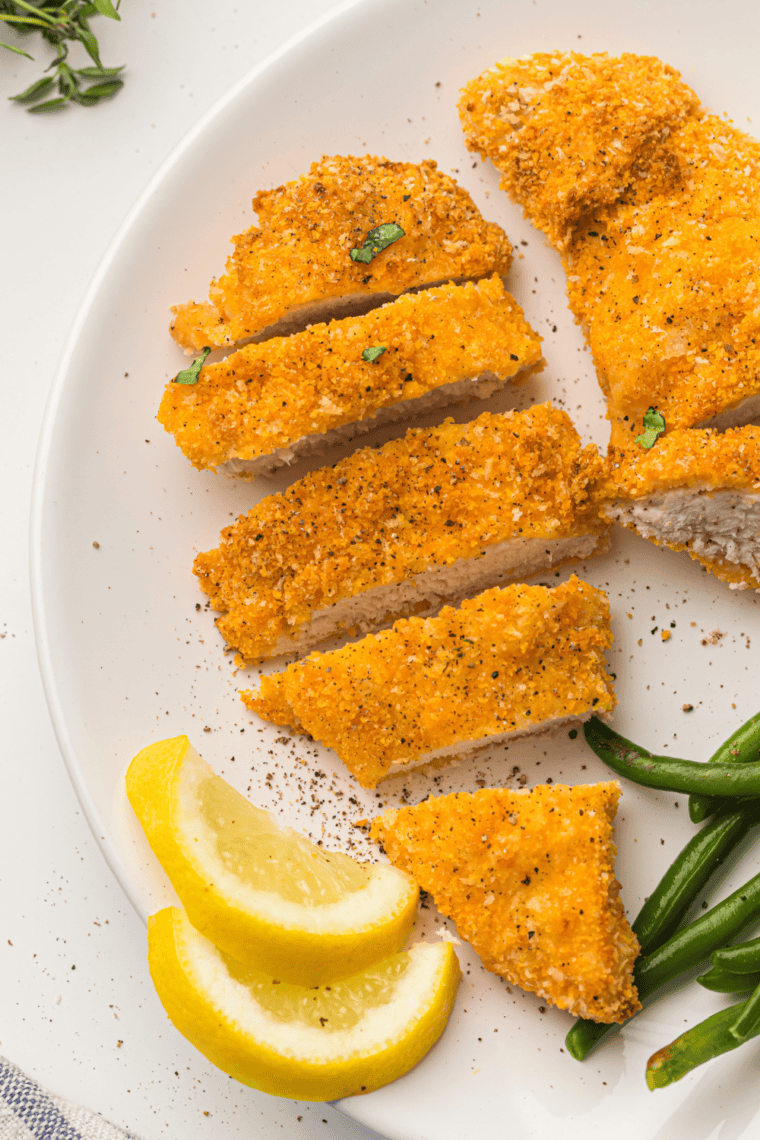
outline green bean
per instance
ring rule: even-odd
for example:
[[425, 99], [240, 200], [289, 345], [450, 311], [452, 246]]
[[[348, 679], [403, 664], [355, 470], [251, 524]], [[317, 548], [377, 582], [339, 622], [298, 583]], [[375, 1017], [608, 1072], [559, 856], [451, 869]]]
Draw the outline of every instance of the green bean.
[[[755, 714], [722, 743], [707, 763], [746, 763], [760, 761], [760, 714]], [[693, 822], [697, 823], [713, 814], [721, 806], [722, 798], [696, 793], [689, 797], [689, 815]]]
[[[746, 1038], [739, 1040], [730, 1030], [741, 1017], [753, 998], [749, 998], [744, 1002], [733, 1005], [718, 1012], [692, 1028], [652, 1055], [647, 1063], [646, 1076], [647, 1085], [652, 1090], [664, 1087], [680, 1079], [693, 1069], [713, 1058], [740, 1046]], [[760, 1033], [760, 1023], [756, 1023], [753, 1036]]]
[[717, 867], [744, 838], [750, 828], [760, 822], [760, 805], [752, 804], [724, 808], [690, 840], [673, 862], [642, 907], [632, 926], [640, 945], [642, 954], [648, 954], [672, 935], [684, 915]]
[[[638, 960], [634, 969], [634, 981], [637, 987], [639, 999], [643, 1002], [665, 984], [697, 965], [711, 953], [732, 938], [760, 908], [760, 874], [757, 874], [727, 898], [680, 930], [651, 954]], [[577, 1060], [582, 1060], [601, 1037], [611, 1029], [612, 1025], [581, 1019], [571, 1028], [566, 1038], [567, 1051]]]
[[760, 937], [734, 945], [720, 948], [712, 954], [712, 965], [736, 973], [745, 973], [760, 972]]
[[720, 798], [706, 795], [699, 793], [693, 793], [689, 795], [688, 806], [689, 817], [693, 823], [698, 823], [712, 815]]
[[640, 785], [682, 793], [702, 792], [712, 795], [735, 797], [760, 797], [760, 767], [734, 763], [702, 763], [662, 756], [656, 756], [627, 740], [596, 718], [591, 718], [584, 726], [586, 740], [597, 755], [614, 771]]
[[673, 935], [669, 940], [640, 962], [637, 972], [637, 988], [647, 996], [678, 975], [692, 968], [731, 938], [760, 910], [760, 872], [725, 899]]
[[[737, 1013], [736, 1019], [730, 1027], [730, 1034], [742, 1043], [760, 1033], [760, 984], [755, 987], [751, 996], [746, 1002], [742, 1004], [743, 1008]], [[743, 975], [747, 978], [751, 975]]]
[[753, 990], [760, 981], [760, 972], [752, 973], [733, 973], [713, 966], [709, 972], [696, 978], [697, 982], [705, 988], [714, 992], [727, 993], [747, 992]]
[[689, 795], [688, 806], [689, 817], [693, 823], [698, 823], [712, 815], [722, 801], [720, 797], [709, 796], [702, 793], [693, 793]]

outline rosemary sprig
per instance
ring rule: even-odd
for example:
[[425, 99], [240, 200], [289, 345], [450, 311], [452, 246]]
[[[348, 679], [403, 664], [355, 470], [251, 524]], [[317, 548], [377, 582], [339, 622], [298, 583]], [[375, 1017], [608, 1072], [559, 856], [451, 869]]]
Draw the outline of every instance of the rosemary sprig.
[[[45, 71], [53, 74], [44, 75], [19, 94], [9, 98], [20, 104], [28, 104], [27, 110], [34, 113], [55, 111], [70, 103], [91, 106], [116, 94], [124, 84], [119, 74], [124, 67], [104, 67], [100, 58], [98, 41], [89, 27], [89, 19], [97, 13], [120, 21], [118, 10], [120, 0], [114, 4], [111, 0], [39, 0], [36, 4], [23, 0], [0, 0], [0, 18], [22, 36], [39, 33], [44, 41], [55, 48], [56, 56]], [[69, 44], [78, 43], [83, 45], [94, 65], [75, 69], [68, 62]], [[20, 48], [0, 41], [0, 46], [32, 60], [31, 55]]]

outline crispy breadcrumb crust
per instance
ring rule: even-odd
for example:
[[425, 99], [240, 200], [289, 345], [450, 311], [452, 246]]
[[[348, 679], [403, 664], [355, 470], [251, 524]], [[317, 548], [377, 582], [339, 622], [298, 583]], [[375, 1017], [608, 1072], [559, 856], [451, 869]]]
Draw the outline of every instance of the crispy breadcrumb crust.
[[[226, 274], [211, 284], [209, 303], [190, 302], [173, 308], [172, 336], [188, 351], [197, 351], [205, 345], [224, 347], [261, 333], [299, 307], [330, 298], [383, 294], [397, 295], [409, 289], [450, 280], [476, 279], [494, 273], [506, 275], [512, 260], [511, 244], [500, 226], [484, 221], [469, 194], [430, 160], [415, 164], [373, 156], [327, 156], [312, 164], [308, 174], [275, 189], [258, 193], [252, 203], [260, 224], [233, 238], [234, 252], [228, 260]], [[366, 263], [350, 259], [351, 248], [361, 248], [369, 231], [384, 223], [397, 223], [405, 235]]]
[[411, 874], [477, 951], [485, 967], [571, 1014], [604, 1023], [622, 1022], [641, 1008], [633, 978], [633, 965], [640, 948], [624, 913], [614, 872], [613, 822], [621, 789], [616, 782], [571, 787], [540, 785], [529, 791], [494, 789], [436, 797], [414, 806], [388, 810], [372, 821], [371, 832], [395, 866]]
[[577, 53], [549, 52], [500, 61], [463, 87], [458, 105], [467, 147], [495, 163], [502, 175], [501, 187], [525, 209], [526, 216], [560, 249], [566, 244], [576, 223], [591, 210], [615, 202], [629, 183], [635, 168], [698, 103], [696, 96], [680, 79], [679, 73], [656, 58], [626, 54], [614, 59], [603, 53], [589, 56]]
[[708, 429], [674, 430], [660, 436], [651, 450], [636, 446], [610, 449], [605, 478], [594, 490], [602, 500], [621, 499], [632, 500], [645, 498], [654, 493], [679, 487], [703, 486], [715, 490], [729, 488], [754, 493], [760, 492], [760, 426], [746, 426], [719, 433]]
[[269, 496], [222, 531], [219, 548], [197, 555], [193, 569], [214, 607], [225, 614], [217, 623], [224, 638], [251, 664], [272, 653], [284, 632], [292, 633], [308, 623], [315, 611], [381, 585], [406, 581], [434, 566], [450, 566], [459, 559], [481, 557], [489, 547], [514, 537], [552, 539], [607, 532], [596, 505], [590, 501], [590, 487], [600, 479], [604, 463], [593, 445], [584, 447], [567, 414], [547, 403], [522, 412], [486, 413], [465, 426], [449, 420], [439, 427], [413, 430], [378, 449], [364, 448], [332, 467], [310, 473], [283, 493]]
[[[490, 373], [502, 380], [521, 381], [542, 362], [540, 338], [527, 323], [517, 302], [506, 292], [499, 276], [473, 283], [444, 286], [404, 296], [365, 315], [311, 326], [301, 333], [245, 346], [223, 361], [203, 367], [194, 385], [167, 384], [157, 420], [171, 433], [187, 458], [199, 469], [216, 468], [231, 459], [250, 460], [269, 455], [308, 436], [364, 420], [397, 403], [417, 399], [444, 385]], [[373, 363], [362, 358], [365, 350], [381, 346], [386, 349]]]
[[753, 404], [760, 392], [760, 308], [757, 297], [756, 267], [760, 256], [760, 144], [722, 119], [703, 110], [693, 92], [681, 82], [676, 71], [648, 57], [544, 53], [498, 65], [465, 88], [461, 106], [469, 145], [494, 161], [504, 175], [502, 184], [563, 253], [571, 308], [584, 329], [609, 406], [613, 444], [623, 445], [641, 431], [641, 420], [650, 404], [663, 413], [670, 427], [709, 426], [711, 421], [729, 413], [740, 423], [754, 417]]
[[556, 588], [517, 585], [486, 591], [456, 608], [444, 607], [437, 618], [404, 618], [388, 629], [329, 653], [315, 652], [278, 674], [262, 677], [258, 692], [241, 692], [244, 704], [265, 719], [304, 732], [334, 749], [362, 786], [372, 788], [394, 768], [417, 763], [429, 753], [475, 740], [486, 745], [490, 736], [534, 730], [547, 720], [607, 713], [616, 703], [611, 679], [605, 671], [604, 653], [611, 643], [608, 605], [605, 593], [573, 577]]
[[[711, 430], [683, 429], [665, 433], [649, 451], [640, 447], [610, 448], [605, 478], [592, 489], [592, 496], [600, 505], [601, 513], [613, 518], [616, 506], [652, 498], [672, 490], [685, 489], [708, 495], [721, 491], [734, 491], [756, 497], [760, 494], [760, 427], [746, 426], [719, 433]], [[650, 541], [677, 551], [684, 551], [730, 586], [760, 590], [760, 579], [756, 568], [719, 557], [707, 558], [684, 542], [673, 542], [646, 534]], [[638, 529], [633, 520], [622, 524], [633, 530]]]
[[668, 141], [677, 176], [663, 180], [659, 175], [640, 180], [636, 189], [605, 214], [594, 216], [567, 252], [568, 294], [571, 307], [585, 330], [601, 382], [608, 396], [612, 443], [632, 442], [650, 405], [658, 408], [671, 428], [708, 425], [712, 419], [760, 393], [760, 314], [756, 269], [760, 256], [760, 145], [717, 116], [696, 114]]

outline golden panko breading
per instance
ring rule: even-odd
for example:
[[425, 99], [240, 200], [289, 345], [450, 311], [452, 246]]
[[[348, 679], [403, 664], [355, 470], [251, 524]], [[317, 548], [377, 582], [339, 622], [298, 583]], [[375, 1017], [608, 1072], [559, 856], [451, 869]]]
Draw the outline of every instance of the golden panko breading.
[[525, 209], [526, 216], [561, 250], [572, 237], [574, 228], [590, 211], [616, 202], [628, 185], [638, 164], [649, 161], [666, 134], [699, 104], [695, 94], [681, 81], [679, 73], [656, 58], [626, 54], [616, 59], [603, 54], [589, 56], [570, 52], [545, 52], [499, 62], [462, 88], [458, 108], [468, 148], [493, 161], [502, 175], [501, 187]]
[[624, 445], [639, 433], [646, 409], [653, 405], [664, 415], [669, 427], [712, 426], [723, 428], [748, 422], [760, 415], [760, 309], [756, 296], [756, 268], [760, 254], [760, 144], [719, 117], [706, 113], [675, 71], [647, 57], [557, 54], [504, 62], [468, 85], [461, 100], [468, 145], [491, 158], [504, 174], [503, 185], [563, 253], [571, 308], [586, 334], [609, 405], [613, 444]]
[[423, 611], [479, 590], [606, 549], [607, 529], [590, 497], [590, 488], [602, 475], [603, 462], [593, 446], [584, 447], [567, 414], [548, 403], [520, 413], [486, 414], [463, 426], [449, 420], [439, 427], [413, 430], [379, 449], [365, 448], [331, 467], [312, 472], [283, 493], [269, 496], [222, 531], [219, 548], [197, 556], [193, 569], [215, 608], [225, 613], [218, 621], [220, 632], [247, 662], [314, 645], [347, 628], [374, 629], [404, 614]]
[[542, 363], [540, 337], [533, 332], [497, 275], [476, 283], [444, 286], [404, 296], [364, 315], [312, 326], [300, 333], [246, 346], [219, 363], [204, 366], [195, 385], [167, 384], [158, 415], [159, 422], [171, 433], [186, 456], [199, 468], [223, 468], [226, 473], [252, 477], [343, 439], [349, 426], [352, 436], [395, 418], [477, 396], [487, 396], [510, 381], [519, 382]]
[[372, 822], [371, 834], [382, 844], [392, 864], [411, 874], [479, 954], [486, 968], [572, 1014], [606, 1023], [623, 1021], [641, 1008], [631, 971], [640, 948], [624, 913], [614, 872], [615, 848], [612, 825], [620, 792], [617, 782], [583, 786], [543, 785], [526, 792], [491, 789], [432, 798], [415, 806], [386, 811]]
[[[374, 302], [422, 286], [507, 273], [512, 259], [511, 243], [499, 225], [485, 222], [468, 193], [429, 160], [416, 164], [372, 156], [324, 157], [297, 180], [256, 195], [252, 203], [260, 224], [234, 238], [234, 252], [228, 260], [226, 274], [211, 284], [209, 303], [177, 305], [171, 334], [188, 352], [207, 346], [226, 347], [238, 341], [304, 327], [308, 320], [327, 319], [336, 305], [364, 311]], [[379, 226], [398, 225], [404, 234], [368, 261], [351, 259], [351, 251], [363, 248], [368, 235]], [[289, 327], [274, 329], [282, 321]]]
[[446, 606], [436, 618], [404, 618], [388, 629], [329, 653], [315, 652], [279, 674], [262, 677], [258, 693], [242, 692], [243, 703], [267, 720], [306, 733], [333, 749], [363, 787], [372, 788], [389, 774], [445, 757], [452, 757], [520, 735], [609, 712], [616, 704], [611, 678], [605, 671], [604, 655], [611, 642], [608, 604], [604, 592], [574, 578], [555, 588], [517, 585], [492, 589], [454, 609]]
[[594, 488], [603, 503], [601, 512], [658, 544], [685, 551], [734, 589], [760, 588], [760, 427], [746, 426], [719, 434], [710, 430], [680, 429], [661, 436], [649, 451], [635, 445], [624, 450], [611, 449], [607, 479]]

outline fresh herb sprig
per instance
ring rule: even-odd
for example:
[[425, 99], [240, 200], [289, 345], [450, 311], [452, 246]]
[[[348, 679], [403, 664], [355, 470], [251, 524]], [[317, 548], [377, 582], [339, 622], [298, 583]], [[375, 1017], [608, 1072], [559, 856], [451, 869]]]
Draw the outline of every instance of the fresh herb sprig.
[[[20, 104], [30, 104], [27, 108], [32, 113], [56, 111], [70, 103], [91, 106], [116, 94], [124, 84], [119, 74], [124, 67], [105, 67], [100, 58], [98, 41], [89, 26], [89, 19], [97, 13], [119, 21], [118, 7], [120, 0], [113, 4], [112, 0], [39, 0], [38, 4], [24, 0], [0, 0], [0, 18], [22, 36], [39, 33], [44, 41], [55, 48], [56, 56], [45, 71], [53, 73], [44, 75], [19, 94], [10, 98]], [[81, 43], [94, 65], [74, 69], [68, 62], [69, 44]], [[31, 55], [19, 47], [0, 41], [0, 46], [31, 59]], [[52, 95], [57, 86], [57, 94], [50, 98], [44, 97]]]

